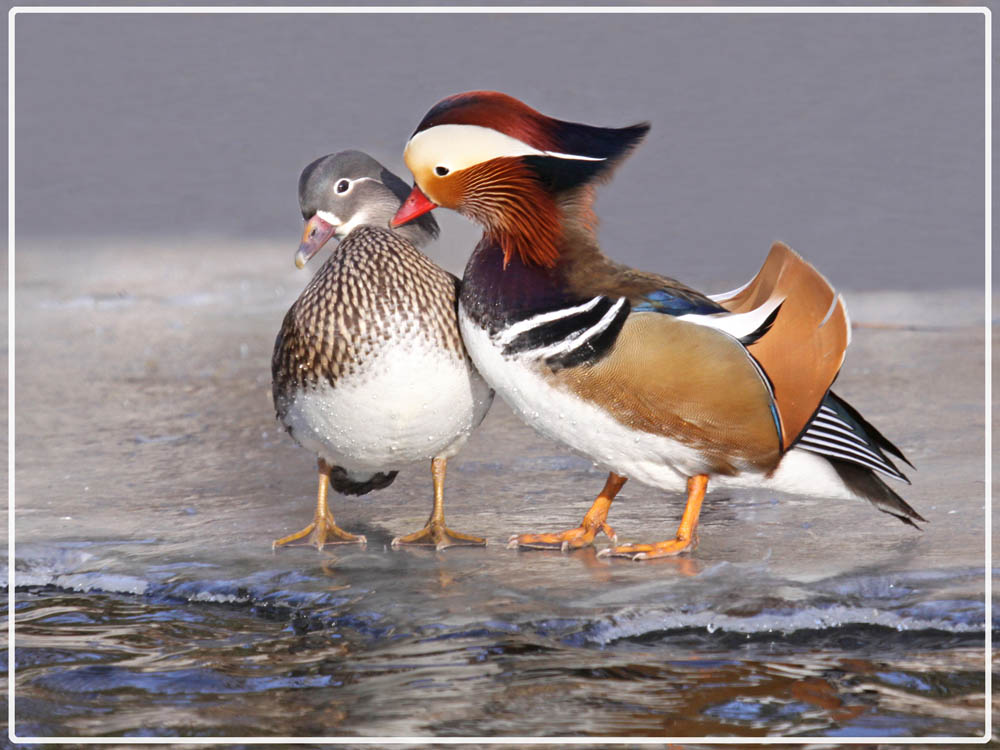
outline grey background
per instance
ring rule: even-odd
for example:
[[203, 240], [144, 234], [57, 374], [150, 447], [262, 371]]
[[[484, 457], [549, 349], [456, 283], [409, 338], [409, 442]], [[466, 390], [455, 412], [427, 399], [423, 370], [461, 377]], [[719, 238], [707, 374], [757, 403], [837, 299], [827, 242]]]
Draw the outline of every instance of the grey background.
[[[424, 112], [443, 95], [474, 88], [503, 89], [552, 116], [610, 126], [650, 119], [654, 127], [646, 142], [602, 192], [597, 205], [608, 255], [717, 291], [754, 274], [773, 239], [786, 240], [844, 289], [918, 289], [982, 287], [984, 268], [984, 20], [982, 15], [498, 14], [484, 15], [18, 15], [16, 22], [16, 240], [217, 238], [221, 241], [273, 239], [276, 252], [292, 254], [301, 227], [294, 191], [299, 170], [318, 155], [345, 148], [364, 148], [404, 176], [401, 148]], [[444, 239], [429, 254], [458, 272], [479, 233], [460, 217], [443, 215]]]

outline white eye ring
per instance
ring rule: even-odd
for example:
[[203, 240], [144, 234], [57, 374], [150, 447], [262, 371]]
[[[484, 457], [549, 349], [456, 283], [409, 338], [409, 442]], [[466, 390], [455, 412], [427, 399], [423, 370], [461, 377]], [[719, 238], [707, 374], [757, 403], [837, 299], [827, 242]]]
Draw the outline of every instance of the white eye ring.
[[449, 175], [450, 170], [446, 167], [441, 165], [437, 165], [434, 170], [436, 175], [441, 177]]
[[337, 194], [346, 194], [350, 189], [352, 185], [351, 181], [346, 179], [342, 179], [337, 182], [335, 186], [335, 190]]

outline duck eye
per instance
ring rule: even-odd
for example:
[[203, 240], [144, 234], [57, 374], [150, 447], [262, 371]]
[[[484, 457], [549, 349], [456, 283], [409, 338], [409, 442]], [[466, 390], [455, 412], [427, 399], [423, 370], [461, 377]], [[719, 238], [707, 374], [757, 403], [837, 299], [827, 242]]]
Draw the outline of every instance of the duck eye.
[[448, 175], [450, 170], [446, 167], [442, 166], [435, 166], [435, 173], [439, 176], [444, 176]]
[[338, 194], [342, 194], [347, 192], [350, 186], [350, 182], [346, 179], [342, 179], [336, 184], [335, 189]]

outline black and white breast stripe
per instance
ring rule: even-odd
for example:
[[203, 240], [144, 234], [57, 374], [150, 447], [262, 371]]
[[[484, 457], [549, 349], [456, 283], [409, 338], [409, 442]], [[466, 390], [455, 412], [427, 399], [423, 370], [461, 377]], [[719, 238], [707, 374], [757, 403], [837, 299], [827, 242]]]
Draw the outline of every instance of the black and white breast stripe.
[[511, 325], [495, 337], [505, 355], [522, 354], [533, 359], [541, 359], [554, 370], [599, 360], [610, 350], [631, 310], [630, 302], [624, 296], [615, 300], [602, 295], [581, 304], [538, 313]]
[[902, 481], [909, 481], [885, 455], [877, 443], [880, 436], [868, 435], [863, 425], [859, 424], [843, 406], [847, 406], [833, 395], [829, 394], [814, 417], [797, 441], [797, 446], [809, 451], [857, 464]]

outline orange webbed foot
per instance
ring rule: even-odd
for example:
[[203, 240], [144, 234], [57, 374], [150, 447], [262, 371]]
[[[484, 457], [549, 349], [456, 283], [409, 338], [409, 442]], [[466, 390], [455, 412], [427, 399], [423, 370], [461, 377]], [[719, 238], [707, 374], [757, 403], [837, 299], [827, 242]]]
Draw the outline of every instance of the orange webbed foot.
[[335, 544], [356, 543], [362, 545], [366, 545], [366, 538], [362, 535], [351, 534], [337, 526], [332, 515], [327, 513], [322, 516], [317, 516], [310, 524], [300, 531], [277, 540], [272, 543], [272, 549], [304, 540], [303, 544], [311, 544], [322, 550], [325, 544]]
[[424, 528], [410, 534], [393, 538], [391, 545], [394, 549], [402, 545], [433, 545], [438, 551], [454, 546], [486, 546], [486, 538], [454, 531], [445, 525], [444, 502], [444, 487], [447, 458], [434, 458], [431, 462], [431, 469], [434, 488], [434, 499], [432, 512]]
[[614, 543], [617, 539], [616, 533], [611, 526], [604, 522], [598, 524], [584, 525], [561, 532], [530, 534], [514, 534], [508, 539], [507, 549], [522, 547], [532, 549], [560, 549], [565, 552], [571, 549], [578, 549], [593, 544], [595, 538], [599, 532], [605, 533]]
[[442, 523], [436, 523], [431, 521], [423, 529], [404, 536], [395, 537], [390, 544], [394, 549], [402, 545], [433, 545], [438, 551], [454, 546], [486, 546], [486, 538], [462, 533], [452, 530]]
[[708, 479], [707, 475], [701, 474], [689, 478], [687, 483], [688, 489], [688, 498], [678, 531], [674, 539], [651, 544], [638, 544], [617, 546], [601, 551], [598, 557], [626, 557], [635, 561], [676, 556], [682, 553], [692, 551], [697, 547], [698, 541], [696, 529], [702, 503], [706, 492]]
[[551, 533], [513, 535], [509, 538], [507, 547], [511, 549], [519, 547], [534, 549], [560, 549], [565, 552], [570, 549], [578, 549], [592, 544], [599, 531], [605, 533], [614, 543], [617, 539], [616, 533], [606, 520], [611, 504], [627, 479], [611, 472], [603, 489], [583, 518], [580, 526], [563, 532]]
[[598, 552], [598, 557], [623, 557], [638, 561], [649, 559], [668, 557], [673, 557], [696, 549], [698, 541], [696, 536], [691, 539], [683, 539], [679, 538], [650, 544], [635, 544], [616, 546]]
[[355, 535], [345, 531], [337, 526], [333, 515], [330, 511], [327, 500], [332, 467], [322, 459], [318, 459], [318, 480], [317, 503], [313, 521], [302, 530], [274, 541], [272, 545], [272, 549], [306, 539], [305, 544], [311, 544], [322, 550], [325, 544], [332, 543], [357, 543], [361, 545], [366, 545], [366, 538], [362, 535]]

